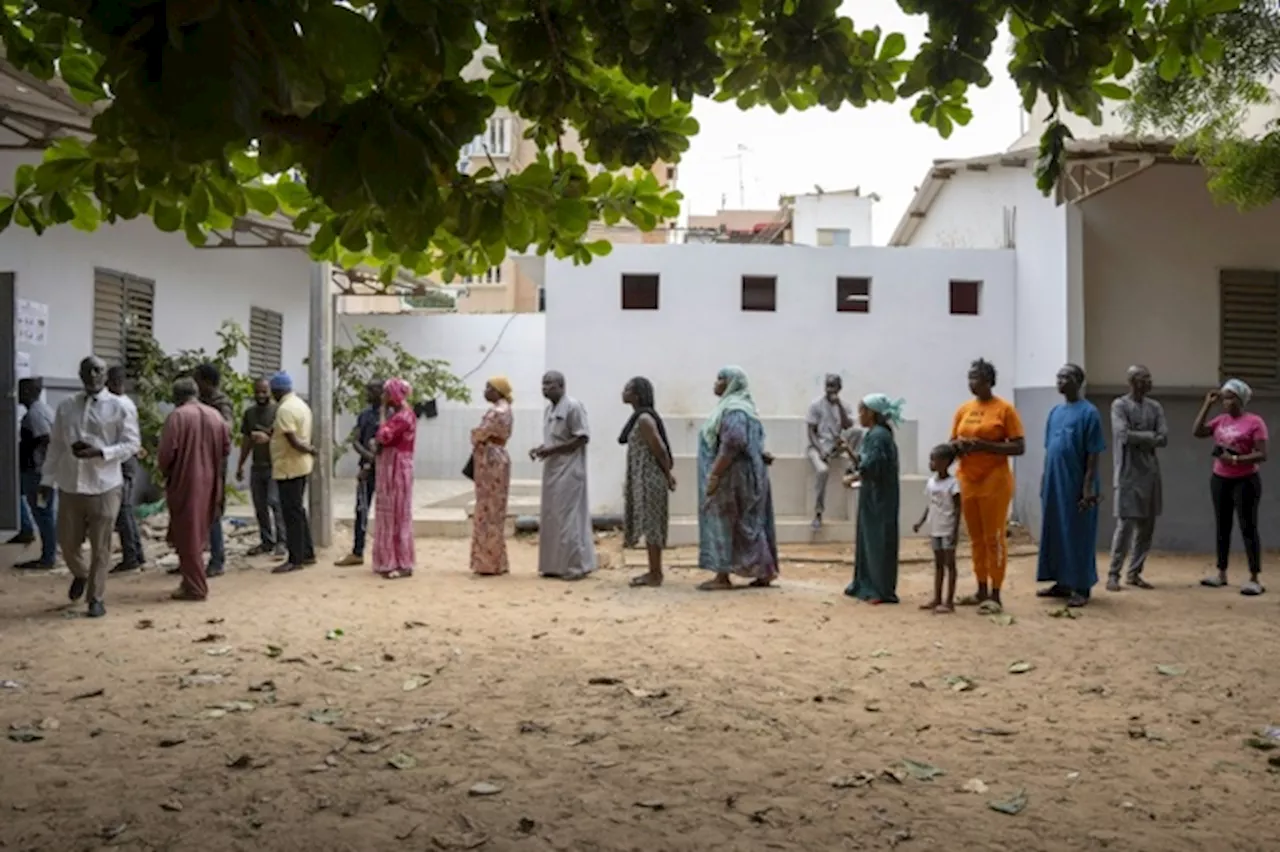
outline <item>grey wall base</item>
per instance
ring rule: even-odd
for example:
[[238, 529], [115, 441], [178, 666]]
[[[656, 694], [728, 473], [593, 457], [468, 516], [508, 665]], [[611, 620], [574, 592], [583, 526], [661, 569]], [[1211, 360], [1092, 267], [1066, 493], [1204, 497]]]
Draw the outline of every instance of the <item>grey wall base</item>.
[[[1215, 547], [1215, 530], [1209, 491], [1211, 468], [1211, 441], [1193, 439], [1190, 428], [1204, 396], [1181, 389], [1152, 396], [1163, 404], [1170, 431], [1168, 447], [1159, 454], [1163, 483], [1164, 510], [1156, 529], [1154, 549], [1176, 552], [1212, 553]], [[1048, 412], [1061, 399], [1053, 388], [1017, 389], [1014, 400], [1027, 432], [1027, 453], [1015, 464], [1017, 487], [1013, 514], [1038, 540], [1041, 522], [1039, 485], [1043, 464], [1044, 427]], [[1114, 527], [1113, 511], [1110, 406], [1117, 393], [1089, 394], [1102, 416], [1109, 449], [1099, 462], [1105, 500], [1102, 505], [1098, 541], [1099, 550], [1109, 550]], [[1280, 528], [1280, 490], [1271, 486], [1271, 469], [1280, 466], [1280, 458], [1262, 467], [1263, 489], [1259, 521], [1266, 548], [1268, 531]], [[1271, 428], [1280, 428], [1280, 398], [1255, 399], [1250, 409], [1263, 417]], [[1236, 550], [1242, 547], [1237, 529], [1235, 537]]]

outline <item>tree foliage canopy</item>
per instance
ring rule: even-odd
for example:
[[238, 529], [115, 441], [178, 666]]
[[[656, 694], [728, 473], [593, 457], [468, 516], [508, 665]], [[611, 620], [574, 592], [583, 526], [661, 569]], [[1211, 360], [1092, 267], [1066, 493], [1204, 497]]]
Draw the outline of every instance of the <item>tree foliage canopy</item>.
[[1134, 132], [1164, 135], [1180, 139], [1182, 152], [1199, 159], [1209, 172], [1211, 189], [1220, 198], [1247, 210], [1273, 202], [1280, 194], [1280, 129], [1273, 125], [1250, 137], [1241, 126], [1250, 111], [1276, 102], [1271, 87], [1280, 75], [1280, 2], [1276, 0], [1243, 0], [1237, 8], [1211, 20], [1210, 31], [1223, 50], [1220, 60], [1202, 68], [1189, 64], [1179, 69], [1151, 66], [1138, 71], [1131, 99], [1122, 111]]
[[[584, 262], [609, 245], [587, 240], [589, 223], [628, 221], [646, 230], [677, 214], [679, 196], [662, 191], [653, 175], [628, 168], [678, 160], [699, 128], [690, 109], [695, 95], [780, 111], [911, 99], [911, 116], [946, 136], [972, 118], [965, 93], [991, 83], [987, 64], [1001, 23], [1008, 22], [1015, 46], [1007, 67], [1029, 107], [1040, 95], [1054, 108], [1098, 118], [1103, 100], [1129, 94], [1117, 81], [1145, 62], [1176, 73], [1215, 61], [1223, 52], [1212, 18], [1239, 5], [1234, 0], [897, 0], [906, 13], [928, 16], [927, 36], [912, 57], [904, 35], [861, 26], [841, 12], [837, 0], [128, 0], [4, 0], [0, 32], [8, 62], [45, 80], [58, 76], [80, 100], [98, 106], [92, 143], [63, 139], [37, 168], [18, 172], [14, 196], [0, 201], [0, 224], [43, 228], [68, 221], [82, 228], [148, 214], [163, 231], [183, 231], [197, 245], [238, 215], [285, 213], [301, 231], [313, 233], [312, 255], [348, 267], [371, 263], [389, 283], [399, 266], [451, 276], [498, 264], [509, 250], [546, 252]], [[543, 154], [517, 174], [459, 171], [459, 153], [500, 106], [520, 115]], [[1053, 121], [1043, 139], [1040, 178], [1045, 188], [1054, 184], [1068, 131]], [[583, 158], [560, 148], [562, 134], [571, 127], [582, 141]], [[497, 50], [483, 60], [485, 78], [469, 73], [484, 42]]]

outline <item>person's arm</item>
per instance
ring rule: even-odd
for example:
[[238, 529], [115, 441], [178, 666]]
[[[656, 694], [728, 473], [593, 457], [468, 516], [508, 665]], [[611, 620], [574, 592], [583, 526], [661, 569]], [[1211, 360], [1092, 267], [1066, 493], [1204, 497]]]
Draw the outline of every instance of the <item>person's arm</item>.
[[925, 507], [918, 522], [913, 525], [913, 532], [918, 533], [928, 519], [930, 510], [929, 495], [929, 489], [927, 484], [925, 490], [926, 498]]
[[[1167, 446], [1167, 428], [1162, 407], [1155, 403], [1156, 421], [1154, 428], [1149, 431], [1127, 429], [1127, 419], [1126, 428], [1123, 438], [1118, 432], [1114, 434], [1113, 443], [1116, 448], [1125, 445], [1147, 449], [1155, 449]], [[1113, 408], [1113, 425], [1115, 415]]]
[[1118, 452], [1123, 447], [1132, 445], [1139, 446], [1136, 442], [1131, 442], [1128, 418], [1124, 409], [1124, 397], [1113, 400], [1110, 411], [1110, 422], [1113, 439], [1113, 445]]
[[807, 433], [809, 445], [819, 456], [825, 459], [825, 455], [822, 450], [820, 444], [817, 423], [810, 421], [807, 424]]
[[542, 447], [541, 458], [553, 456], [572, 453], [588, 444], [589, 440], [589, 429], [585, 409], [580, 405], [570, 405], [566, 413], [565, 422], [571, 436], [569, 440], [559, 445]]
[[655, 421], [649, 415], [642, 415], [637, 422], [641, 437], [643, 439], [664, 473], [669, 474], [672, 468], [672, 459], [658, 432]]
[[837, 398], [837, 403], [841, 417], [841, 431], [850, 429], [854, 424], [854, 422], [841, 398]]
[[177, 455], [177, 441], [175, 435], [177, 430], [171, 426], [171, 421], [178, 410], [176, 409], [168, 415], [162, 428], [157, 460], [158, 471], [167, 479]]
[[1253, 448], [1251, 452], [1243, 454], [1230, 456], [1229, 460], [1236, 464], [1258, 464], [1267, 461], [1267, 446], [1269, 435], [1264, 421], [1258, 418], [1255, 423], [1253, 438]]
[[745, 414], [731, 410], [722, 417], [720, 425], [718, 451], [707, 477], [706, 484], [707, 497], [715, 494], [721, 477], [738, 457], [748, 449], [747, 418]]
[[361, 460], [367, 462], [373, 462], [375, 459], [375, 455], [371, 448], [360, 441], [361, 429], [361, 421], [364, 417], [363, 412], [359, 418], [356, 425], [351, 431], [348, 438], [350, 445], [355, 451]]
[[1086, 418], [1083, 438], [1086, 455], [1085, 476], [1080, 497], [1080, 508], [1084, 510], [1096, 505], [1101, 499], [1100, 483], [1098, 479], [1098, 463], [1101, 453], [1106, 450], [1100, 415], [1094, 407], [1090, 406]]
[[275, 429], [280, 431], [288, 443], [295, 451], [313, 456], [317, 454], [316, 449], [301, 438], [297, 431], [300, 425], [297, 418], [290, 412], [283, 408], [278, 411], [275, 425]]
[[241, 433], [242, 439], [240, 445], [240, 451], [237, 464], [237, 479], [243, 478], [243, 470], [252, 448], [253, 443], [252, 438], [252, 432], [253, 430], [248, 411], [242, 420]]
[[375, 440], [379, 448], [394, 445], [408, 429], [408, 424], [403, 417], [393, 416], [382, 421], [376, 434]]
[[71, 451], [65, 439], [65, 434], [59, 419], [61, 415], [55, 412], [47, 451], [42, 469], [41, 482], [41, 488], [50, 492], [55, 486], [55, 474], [65, 455]]
[[1215, 390], [1207, 393], [1194, 421], [1193, 428], [1193, 437], [1200, 439], [1211, 437], [1213, 433], [1213, 421], [1208, 420], [1209, 410], [1222, 399], [1220, 392]]
[[1025, 451], [1025, 433], [1020, 417], [1013, 405], [1006, 405], [1003, 417], [1003, 423], [1005, 439], [997, 441], [988, 441], [978, 440], [973, 442], [971, 449], [996, 455], [1014, 457], [1023, 455]]
[[116, 443], [107, 445], [100, 449], [101, 456], [105, 461], [112, 462], [118, 461], [122, 462], [137, 455], [141, 447], [141, 438], [136, 408], [130, 405], [121, 405], [124, 415], [120, 438]]
[[874, 428], [869, 430], [863, 441], [861, 450], [857, 459], [857, 471], [860, 478], [864, 479], [869, 475], [873, 478], [880, 477], [885, 473], [891, 459], [890, 447], [892, 440], [887, 429]]

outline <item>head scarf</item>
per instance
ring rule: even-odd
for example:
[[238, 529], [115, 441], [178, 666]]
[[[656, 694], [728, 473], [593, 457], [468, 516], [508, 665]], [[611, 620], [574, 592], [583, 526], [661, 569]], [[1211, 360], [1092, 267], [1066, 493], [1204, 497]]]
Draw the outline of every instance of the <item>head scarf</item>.
[[393, 378], [383, 383], [383, 393], [391, 404], [397, 407], [403, 405], [405, 401], [411, 393], [411, 387], [408, 382], [400, 378]]
[[1222, 385], [1221, 392], [1229, 392], [1235, 395], [1240, 401], [1242, 406], [1247, 406], [1252, 396], [1252, 391], [1250, 386], [1242, 380], [1235, 378], [1230, 378]]
[[644, 377], [638, 376], [631, 379], [628, 384], [632, 388], [636, 399], [635, 410], [623, 428], [618, 439], [619, 444], [627, 444], [631, 433], [641, 415], [648, 414], [654, 419], [658, 432], [669, 455], [672, 453], [664, 422], [656, 410], [654, 389], [651, 381]]
[[742, 412], [754, 421], [759, 419], [757, 409], [749, 389], [748, 376], [739, 366], [726, 366], [719, 371], [716, 378], [726, 380], [726, 389], [701, 429], [702, 440], [710, 447], [714, 448], [718, 447], [721, 422], [727, 413], [735, 411]]
[[501, 398], [506, 400], [509, 403], [513, 403], [513, 393], [510, 381], [506, 376], [492, 376], [487, 383], [497, 391]]
[[270, 388], [274, 391], [291, 392], [293, 388], [293, 383], [291, 378], [288, 373], [282, 370], [274, 374], [269, 381]]
[[874, 393], [866, 396], [861, 400], [861, 404], [868, 409], [882, 416], [888, 423], [899, 424], [902, 420], [902, 411], [906, 402], [902, 399], [894, 399], [884, 394]]

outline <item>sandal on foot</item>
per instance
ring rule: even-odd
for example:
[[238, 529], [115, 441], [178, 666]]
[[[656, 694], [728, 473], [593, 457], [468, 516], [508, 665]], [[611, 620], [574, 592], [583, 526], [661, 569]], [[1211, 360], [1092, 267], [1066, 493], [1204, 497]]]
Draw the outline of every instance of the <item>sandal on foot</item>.
[[1131, 577], [1126, 580], [1127, 585], [1146, 590], [1154, 589], [1155, 587], [1144, 579], [1140, 577]]
[[989, 599], [980, 604], [977, 609], [978, 614], [983, 615], [991, 615], [1000, 614], [1003, 610], [1002, 606], [999, 602]]
[[700, 591], [714, 592], [719, 591], [730, 591], [738, 588], [729, 583], [725, 583], [715, 580], [710, 580], [700, 583], [696, 588]]
[[1265, 589], [1261, 584], [1256, 581], [1250, 581], [1241, 586], [1240, 594], [1248, 596], [1256, 596], [1264, 593]]
[[1080, 594], [1073, 593], [1067, 600], [1066, 606], [1070, 608], [1081, 608], [1085, 606], [1089, 603], [1089, 598]]
[[658, 587], [662, 585], [663, 578], [655, 578], [648, 574], [643, 574], [631, 578], [629, 582], [629, 586], [634, 588], [643, 587]]
[[[1108, 580], [1106, 586], [1106, 590], [1110, 592], [1120, 592], [1122, 589], [1118, 578], [1113, 578]], [[1133, 585], [1132, 580], [1129, 585]]]
[[979, 596], [975, 594], [963, 596], [956, 601], [956, 605], [961, 606], [978, 606], [985, 602], [988, 598], [979, 597]]
[[1200, 586], [1218, 588], [1227, 586], [1227, 580], [1219, 576], [1215, 576], [1202, 579], [1200, 582]]

